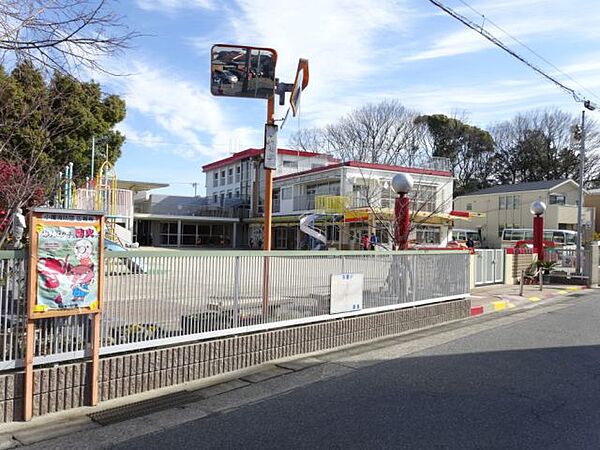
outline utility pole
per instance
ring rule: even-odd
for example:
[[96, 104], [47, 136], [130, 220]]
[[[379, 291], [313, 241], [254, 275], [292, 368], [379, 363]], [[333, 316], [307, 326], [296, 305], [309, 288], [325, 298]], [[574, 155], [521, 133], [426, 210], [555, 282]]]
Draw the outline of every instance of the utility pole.
[[576, 265], [576, 272], [581, 275], [582, 261], [582, 219], [584, 195], [583, 191], [585, 162], [585, 109], [582, 110], [581, 125], [580, 152], [580, 162], [579, 185], [578, 217], [577, 220], [577, 242]]

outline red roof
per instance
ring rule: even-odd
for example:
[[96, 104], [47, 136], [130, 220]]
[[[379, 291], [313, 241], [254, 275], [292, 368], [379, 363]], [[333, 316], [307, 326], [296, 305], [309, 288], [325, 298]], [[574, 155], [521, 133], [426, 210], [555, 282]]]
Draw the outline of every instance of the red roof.
[[[263, 149], [251, 148], [235, 153], [229, 157], [207, 164], [202, 167], [203, 172], [219, 168], [233, 163], [243, 159], [259, 156], [263, 153]], [[338, 161], [338, 160], [328, 155], [320, 153], [289, 149], [278, 148], [278, 154], [285, 155], [289, 155], [303, 157], [307, 158], [312, 157], [325, 157], [332, 161]]]
[[300, 172], [288, 174], [273, 178], [276, 180], [288, 179], [296, 176], [323, 171], [332, 169], [343, 166], [361, 168], [382, 170], [427, 175], [452, 177], [451, 172], [428, 169], [407, 167], [400, 166], [369, 163], [354, 161], [350, 161], [346, 162], [340, 163], [315, 168]]

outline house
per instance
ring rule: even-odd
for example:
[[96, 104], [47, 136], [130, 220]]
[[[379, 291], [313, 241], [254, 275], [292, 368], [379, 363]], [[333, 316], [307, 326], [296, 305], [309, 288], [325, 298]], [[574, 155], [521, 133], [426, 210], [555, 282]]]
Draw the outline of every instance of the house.
[[[482, 245], [491, 248], [500, 248], [502, 233], [505, 228], [532, 228], [532, 215], [530, 211], [530, 204], [537, 199], [546, 202], [547, 209], [544, 215], [546, 229], [557, 229], [576, 230], [577, 226], [578, 195], [579, 185], [575, 181], [568, 179], [541, 181], [491, 187], [458, 197], [454, 201], [454, 209], [485, 213], [485, 217], [470, 219], [468, 223], [459, 220], [454, 224], [458, 228], [470, 228], [479, 229], [482, 237]], [[583, 223], [586, 228], [593, 229], [595, 217], [595, 208], [583, 207]]]
[[[440, 169], [438, 160], [432, 170], [427, 164], [422, 167], [406, 167], [350, 161], [346, 162], [331, 162], [327, 165], [315, 167], [299, 172], [280, 175], [274, 178], [273, 191], [273, 249], [309, 249], [324, 246], [342, 249], [360, 249], [362, 236], [377, 235], [378, 248], [391, 248], [392, 243], [394, 215], [393, 211], [396, 194], [391, 187], [391, 179], [399, 172], [410, 173], [415, 181], [413, 192], [409, 194], [412, 200], [412, 221], [416, 224], [411, 235], [412, 241], [433, 246], [446, 246], [453, 219], [450, 214], [452, 209], [453, 178], [448, 165]], [[263, 219], [259, 215], [244, 220], [249, 224], [248, 233], [249, 244], [262, 241]]]
[[[586, 191], [584, 195], [584, 206], [593, 208], [597, 211], [600, 210], [600, 189], [591, 189]], [[600, 220], [594, 220], [594, 227], [593, 231], [598, 235], [600, 232]]]
[[[206, 195], [210, 203], [216, 205], [235, 205], [248, 209], [250, 215], [254, 216], [262, 212], [264, 188], [264, 168], [262, 164], [263, 149], [250, 148], [236, 153], [229, 157], [204, 165], [202, 169], [206, 178]], [[277, 156], [277, 168], [273, 171], [275, 177], [304, 171], [326, 166], [338, 161], [328, 155], [318, 153], [287, 149], [278, 149]]]
[[[378, 248], [392, 248], [395, 192], [391, 188], [391, 179], [399, 172], [410, 173], [416, 182], [410, 195], [412, 203], [411, 214], [414, 225], [411, 235], [413, 242], [434, 246], [447, 245], [454, 217], [452, 211], [453, 178], [447, 160], [436, 158], [418, 167], [407, 167], [366, 163], [355, 161], [342, 162], [325, 154], [287, 149], [278, 149], [277, 168], [274, 172], [272, 229], [274, 249], [310, 249], [326, 247], [344, 249], [359, 249], [364, 236], [377, 235]], [[206, 197], [187, 197], [155, 194], [150, 192], [152, 186], [136, 191], [134, 197], [134, 236], [141, 245], [196, 248], [261, 248], [263, 237], [263, 225], [264, 169], [262, 163], [262, 149], [250, 148], [201, 167], [206, 176]]]

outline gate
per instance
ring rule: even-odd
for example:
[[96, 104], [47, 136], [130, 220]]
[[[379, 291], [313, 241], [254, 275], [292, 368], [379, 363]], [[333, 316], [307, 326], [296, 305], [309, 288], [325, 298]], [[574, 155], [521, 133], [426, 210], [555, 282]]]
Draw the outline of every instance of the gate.
[[476, 261], [476, 271], [475, 284], [478, 285], [500, 283], [504, 282], [504, 249], [475, 249]]

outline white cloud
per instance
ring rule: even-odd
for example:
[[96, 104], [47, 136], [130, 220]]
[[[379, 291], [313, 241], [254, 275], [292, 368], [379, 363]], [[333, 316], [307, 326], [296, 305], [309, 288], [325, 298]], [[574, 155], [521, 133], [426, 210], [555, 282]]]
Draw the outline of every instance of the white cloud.
[[136, 0], [137, 5], [142, 9], [152, 11], [158, 11], [172, 13], [179, 10], [188, 9], [214, 9], [214, 4], [213, 0]]
[[[320, 121], [332, 111], [338, 116], [341, 110], [339, 105], [353, 95], [354, 89], [379, 70], [386, 55], [382, 37], [400, 33], [407, 27], [409, 10], [405, 0], [382, 0], [375, 2], [368, 0], [307, 0], [300, 2], [280, 2], [275, 6], [271, 0], [238, 0], [228, 16], [231, 22], [229, 27], [221, 27], [220, 35], [214, 37], [213, 43], [217, 40], [275, 48], [278, 52], [277, 75], [282, 82], [293, 82], [297, 64], [300, 57], [309, 59], [311, 81], [303, 98], [302, 113], [307, 120]], [[206, 49], [207, 35], [198, 40]]]
[[[472, 6], [479, 14], [465, 6], [452, 8], [502, 41], [528, 58], [536, 58], [507, 35], [504, 31], [520, 40], [549, 39], [564, 36], [570, 39], [579, 37], [586, 39], [600, 35], [597, 27], [588, 25], [596, 22], [600, 17], [600, 11], [597, 7], [596, 0], [582, 0], [576, 9], [571, 3], [563, 0], [509, 0], [505, 1], [485, 1]], [[414, 61], [454, 56], [477, 52], [491, 48], [493, 44], [473, 30], [467, 28], [455, 19], [440, 10], [438, 10], [448, 23], [452, 23], [457, 27], [461, 27], [460, 31], [447, 33], [439, 35], [425, 48], [408, 57], [406, 61]]]

